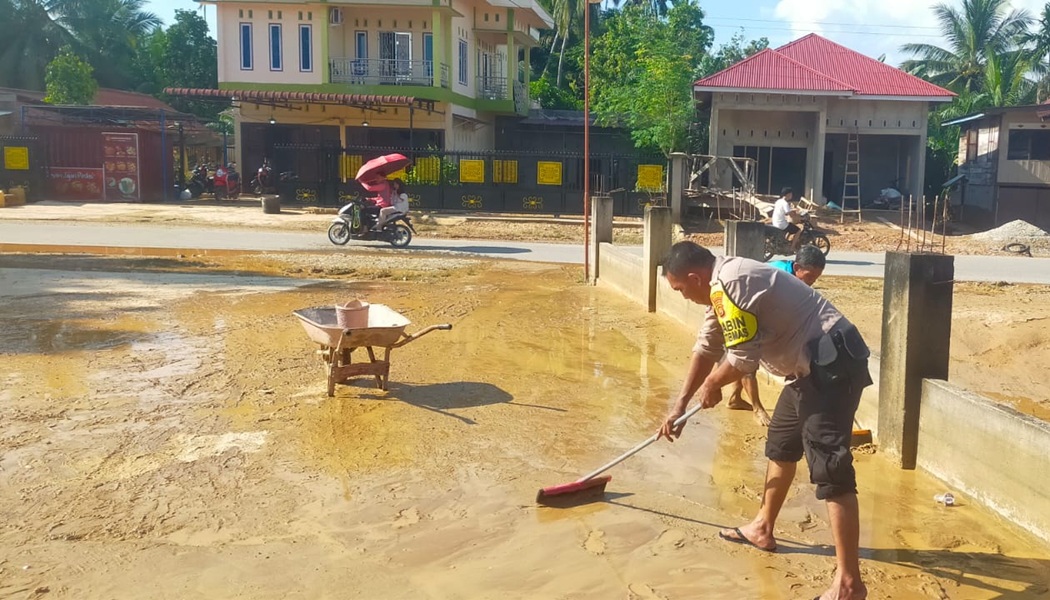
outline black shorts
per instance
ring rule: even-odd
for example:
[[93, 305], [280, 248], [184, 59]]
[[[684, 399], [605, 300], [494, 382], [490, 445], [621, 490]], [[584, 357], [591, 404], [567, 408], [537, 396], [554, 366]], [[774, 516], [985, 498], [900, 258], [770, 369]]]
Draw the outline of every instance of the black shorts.
[[846, 382], [826, 390], [817, 389], [811, 377], [807, 376], [786, 386], [780, 395], [769, 426], [766, 447], [766, 457], [777, 462], [798, 462], [805, 454], [809, 466], [811, 483], [816, 484], [816, 497], [822, 500], [848, 493], [856, 493], [856, 477], [850, 447], [854, 419], [863, 387], [853, 386]]
[[783, 231], [784, 231], [788, 234], [797, 234], [800, 230], [798, 226], [792, 223], [788, 223], [786, 227]]

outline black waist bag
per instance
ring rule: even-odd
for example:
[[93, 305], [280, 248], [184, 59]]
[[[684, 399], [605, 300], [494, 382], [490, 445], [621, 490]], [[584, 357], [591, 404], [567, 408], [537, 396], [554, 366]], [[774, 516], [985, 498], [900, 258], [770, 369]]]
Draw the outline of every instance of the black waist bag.
[[832, 331], [823, 335], [810, 343], [811, 357], [811, 378], [816, 388], [825, 390], [849, 384], [853, 389], [862, 389], [873, 383], [867, 365], [870, 352], [861, 335], [854, 325], [846, 328]]

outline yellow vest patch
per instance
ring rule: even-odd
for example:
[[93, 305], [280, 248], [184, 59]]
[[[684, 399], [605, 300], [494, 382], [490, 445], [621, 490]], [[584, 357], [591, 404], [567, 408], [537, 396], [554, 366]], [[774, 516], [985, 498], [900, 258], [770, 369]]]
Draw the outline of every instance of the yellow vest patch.
[[757, 319], [753, 314], [742, 309], [735, 305], [729, 296], [725, 293], [721, 283], [717, 282], [712, 285], [710, 297], [712, 302], [712, 307], [723, 331], [726, 347], [730, 348], [753, 339], [757, 333]]

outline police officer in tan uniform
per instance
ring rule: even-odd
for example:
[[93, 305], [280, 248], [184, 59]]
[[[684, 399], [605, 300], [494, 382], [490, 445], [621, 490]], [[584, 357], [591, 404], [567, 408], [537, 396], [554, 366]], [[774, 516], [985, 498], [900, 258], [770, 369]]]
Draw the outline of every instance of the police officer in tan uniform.
[[675, 243], [663, 267], [668, 284], [690, 301], [708, 306], [682, 389], [658, 433], [670, 441], [681, 435], [684, 424], [675, 428], [674, 422], [685, 413], [690, 400], [697, 394], [703, 407], [710, 408], [722, 401], [721, 388], [763, 367], [789, 381], [779, 399], [770, 424], [765, 453], [769, 460], [762, 503], [756, 518], [749, 524], [719, 532], [726, 541], [747, 544], [771, 553], [777, 549], [773, 526], [787, 496], [799, 460], [806, 455], [817, 498], [826, 501], [836, 546], [836, 574], [832, 584], [819, 600], [862, 600], [868, 595], [859, 571], [859, 515], [855, 476], [850, 449], [853, 419], [863, 388], [872, 383], [867, 367], [868, 349], [858, 331], [833, 305], [796, 277], [753, 260], [735, 257], [719, 258], [692, 242]]

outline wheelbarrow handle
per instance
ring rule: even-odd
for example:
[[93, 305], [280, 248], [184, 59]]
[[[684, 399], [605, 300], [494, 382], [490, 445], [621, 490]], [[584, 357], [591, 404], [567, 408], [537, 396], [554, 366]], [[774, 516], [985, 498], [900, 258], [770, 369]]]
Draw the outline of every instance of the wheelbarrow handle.
[[406, 336], [391, 347], [397, 348], [417, 339], [435, 330], [452, 330], [452, 324], [440, 324], [427, 327], [412, 335]]

